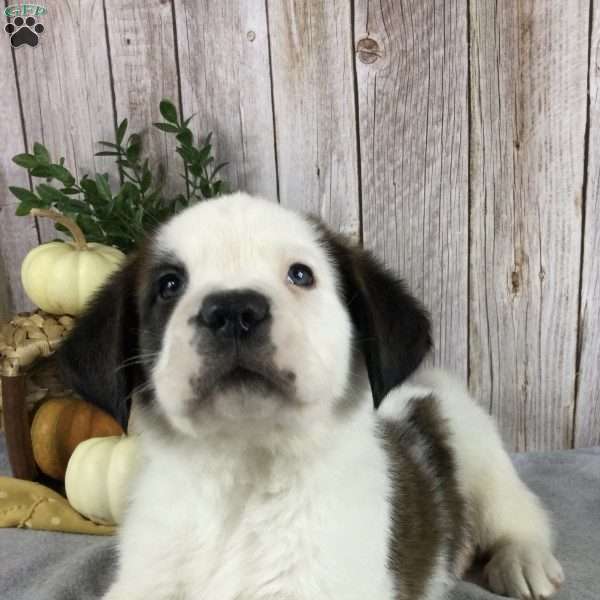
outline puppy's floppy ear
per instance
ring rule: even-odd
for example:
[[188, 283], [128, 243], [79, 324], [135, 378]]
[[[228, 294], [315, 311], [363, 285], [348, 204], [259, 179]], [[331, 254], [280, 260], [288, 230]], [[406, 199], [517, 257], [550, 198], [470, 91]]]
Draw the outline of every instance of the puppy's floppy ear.
[[113, 416], [127, 430], [132, 390], [143, 381], [140, 364], [128, 364], [126, 360], [138, 355], [139, 319], [136, 292], [140, 259], [136, 256], [115, 273], [97, 294], [85, 311], [76, 321], [75, 326], [58, 350], [58, 359], [64, 381], [83, 398], [95, 404]]
[[427, 312], [408, 292], [404, 283], [385, 270], [368, 252], [358, 247], [352, 247], [343, 239], [320, 226], [323, 241], [339, 271], [344, 300], [350, 313], [355, 329], [355, 336], [364, 356], [372, 391], [375, 408], [378, 408], [385, 395], [393, 388], [401, 383], [416, 370], [431, 347], [431, 327]]

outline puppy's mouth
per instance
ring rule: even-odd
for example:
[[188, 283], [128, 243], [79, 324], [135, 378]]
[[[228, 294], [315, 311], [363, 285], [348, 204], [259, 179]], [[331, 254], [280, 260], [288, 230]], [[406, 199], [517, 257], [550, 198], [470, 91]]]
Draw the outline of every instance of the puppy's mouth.
[[242, 388], [250, 388], [254, 389], [263, 387], [268, 388], [270, 387], [274, 388], [278, 387], [276, 381], [271, 377], [261, 371], [238, 364], [222, 375], [218, 382], [217, 387], [221, 389]]
[[264, 364], [238, 356], [230, 360], [222, 360], [215, 364], [203, 375], [196, 378], [194, 382], [198, 398], [206, 398], [217, 394], [231, 392], [243, 394], [278, 395], [284, 397], [290, 397], [294, 395], [294, 387], [295, 376], [293, 372], [279, 369], [271, 364]]

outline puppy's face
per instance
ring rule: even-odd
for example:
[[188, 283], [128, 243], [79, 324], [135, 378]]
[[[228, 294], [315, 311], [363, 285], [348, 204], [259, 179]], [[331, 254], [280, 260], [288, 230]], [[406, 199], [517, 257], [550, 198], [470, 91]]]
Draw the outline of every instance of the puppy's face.
[[363, 353], [376, 408], [389, 389], [403, 381], [419, 364], [430, 346], [429, 323], [425, 312], [398, 281], [391, 277], [363, 249], [351, 247], [321, 224], [276, 205], [241, 193], [193, 206], [170, 221], [111, 279], [79, 321], [58, 354], [66, 379], [85, 398], [114, 414], [125, 427], [134, 391], [155, 417], [177, 433], [198, 437], [214, 431], [246, 435], [272, 431], [309, 430], [346, 411], [342, 407], [356, 406], [359, 384], [353, 376], [356, 354]]
[[270, 426], [298, 425], [297, 419], [322, 419], [344, 395], [348, 381], [352, 330], [350, 318], [339, 290], [339, 277], [316, 228], [301, 216], [273, 204], [238, 195], [226, 199], [199, 204], [172, 220], [160, 231], [147, 251], [142, 281], [140, 350], [146, 360], [146, 372], [159, 410], [175, 429], [193, 434], [243, 421], [244, 429], [256, 421], [268, 419]]

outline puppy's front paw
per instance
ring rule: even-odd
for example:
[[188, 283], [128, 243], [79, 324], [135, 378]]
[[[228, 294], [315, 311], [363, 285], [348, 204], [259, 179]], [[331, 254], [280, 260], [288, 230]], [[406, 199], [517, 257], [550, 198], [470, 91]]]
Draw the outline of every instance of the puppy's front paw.
[[534, 543], [509, 543], [499, 548], [492, 556], [485, 568], [485, 574], [491, 590], [496, 593], [506, 595], [523, 600], [544, 600], [554, 595], [564, 580], [563, 568], [549, 550]]

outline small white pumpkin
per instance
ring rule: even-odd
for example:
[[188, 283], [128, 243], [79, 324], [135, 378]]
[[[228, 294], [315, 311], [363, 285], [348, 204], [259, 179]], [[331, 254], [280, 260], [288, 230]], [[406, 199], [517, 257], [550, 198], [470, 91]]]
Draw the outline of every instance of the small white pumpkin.
[[95, 522], [102, 524], [120, 524], [126, 506], [129, 484], [135, 470], [138, 453], [138, 443], [135, 436], [112, 436], [88, 439], [77, 446], [70, 459], [66, 470], [65, 485], [67, 498], [72, 506], [83, 515]]
[[106, 280], [110, 274], [120, 266], [126, 256], [118, 249], [98, 243], [87, 243], [81, 230], [74, 221], [54, 211], [38, 209], [33, 209], [31, 215], [49, 217], [63, 225], [72, 233], [73, 241], [44, 243], [31, 250], [24, 259], [21, 269], [21, 279], [26, 293], [33, 303], [43, 310], [51, 314], [62, 314], [77, 315], [82, 312], [87, 302]]

